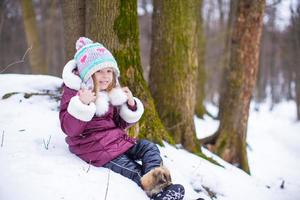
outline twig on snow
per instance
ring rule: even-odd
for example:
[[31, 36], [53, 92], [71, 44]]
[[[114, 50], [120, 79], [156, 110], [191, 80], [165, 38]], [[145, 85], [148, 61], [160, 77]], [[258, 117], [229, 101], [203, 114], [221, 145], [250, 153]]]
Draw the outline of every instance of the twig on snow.
[[108, 176], [107, 185], [106, 189], [105, 196], [104, 200], [108, 199], [107, 198], [108, 191], [110, 178], [110, 171], [112, 170], [108, 169]]
[[280, 186], [281, 189], [284, 189], [285, 187], [285, 181], [283, 179]]
[[51, 139], [51, 134], [49, 138], [50, 139], [48, 139], [46, 144], [45, 139], [43, 139], [44, 146], [47, 151], [49, 148], [50, 141]]
[[1, 149], [3, 147], [4, 141], [4, 130], [3, 130], [1, 142]]
[[89, 161], [88, 170], [87, 168], [86, 173], [88, 173], [90, 169], [91, 165], [91, 160]]

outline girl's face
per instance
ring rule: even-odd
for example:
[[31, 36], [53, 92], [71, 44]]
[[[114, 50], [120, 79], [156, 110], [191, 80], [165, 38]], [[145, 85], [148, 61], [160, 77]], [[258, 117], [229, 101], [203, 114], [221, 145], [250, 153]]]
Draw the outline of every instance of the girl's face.
[[99, 84], [99, 90], [106, 90], [107, 88], [113, 80], [113, 69], [108, 67], [109, 68], [105, 68], [100, 70], [95, 73], [95, 76], [96, 80]]

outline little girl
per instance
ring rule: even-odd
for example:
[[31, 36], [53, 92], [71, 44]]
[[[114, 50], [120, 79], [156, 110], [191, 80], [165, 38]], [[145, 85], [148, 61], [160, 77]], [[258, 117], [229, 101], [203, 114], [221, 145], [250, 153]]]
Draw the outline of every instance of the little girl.
[[[147, 140], [139, 140], [129, 137], [125, 131], [125, 129], [137, 122], [141, 117], [144, 111], [143, 103], [137, 98], [133, 96], [129, 88], [125, 87], [121, 88], [119, 84], [118, 79], [120, 72], [116, 61], [112, 55], [104, 46], [99, 43], [94, 43], [89, 39], [81, 36], [76, 43], [76, 53], [73, 60], [69, 61], [64, 68], [62, 76], [64, 81], [63, 90], [63, 95], [61, 100], [60, 115], [61, 128], [67, 136], [66, 141], [69, 146], [69, 150], [86, 162], [95, 166], [108, 168], [132, 180], [145, 190], [148, 196], [154, 199], [172, 199], [176, 200], [183, 199], [184, 193], [184, 187], [178, 184], [172, 184], [170, 174], [167, 168], [162, 165], [162, 160], [159, 150], [156, 145]], [[136, 160], [140, 160], [142, 164], [137, 163]]]

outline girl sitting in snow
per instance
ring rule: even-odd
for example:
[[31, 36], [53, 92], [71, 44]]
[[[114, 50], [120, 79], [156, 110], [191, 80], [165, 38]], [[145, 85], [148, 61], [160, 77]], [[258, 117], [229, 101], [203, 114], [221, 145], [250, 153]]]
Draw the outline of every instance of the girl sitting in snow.
[[[108, 168], [132, 180], [145, 190], [148, 196], [154, 199], [178, 200], [183, 199], [184, 193], [184, 189], [182, 185], [176, 184], [172, 184], [169, 171], [162, 164], [162, 160], [159, 150], [156, 145], [147, 140], [138, 140], [130, 137], [126, 134], [125, 129], [137, 122], [141, 117], [144, 111], [143, 103], [137, 98], [133, 96], [129, 88], [125, 87], [121, 88], [119, 84], [118, 79], [120, 72], [116, 61], [112, 55], [104, 46], [99, 43], [94, 43], [88, 38], [80, 37], [76, 43], [76, 53], [73, 60], [69, 61], [64, 68], [62, 76], [64, 81], [63, 90], [63, 95], [61, 100], [60, 115], [61, 128], [67, 136], [66, 141], [69, 146], [69, 150], [85, 161], [95, 166]], [[141, 160], [142, 164], [137, 163], [136, 160]]]

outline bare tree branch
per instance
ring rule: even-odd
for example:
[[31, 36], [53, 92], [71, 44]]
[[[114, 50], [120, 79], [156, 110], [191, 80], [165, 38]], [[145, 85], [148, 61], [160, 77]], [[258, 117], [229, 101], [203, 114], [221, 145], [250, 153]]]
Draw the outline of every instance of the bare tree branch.
[[14, 62], [10, 64], [5, 67], [4, 68], [1, 72], [0, 70], [0, 74], [4, 72], [10, 67], [16, 64], [22, 63], [25, 62], [25, 58], [28, 53], [28, 52], [32, 50], [32, 45], [31, 47], [27, 49], [21, 60], [17, 61]]

